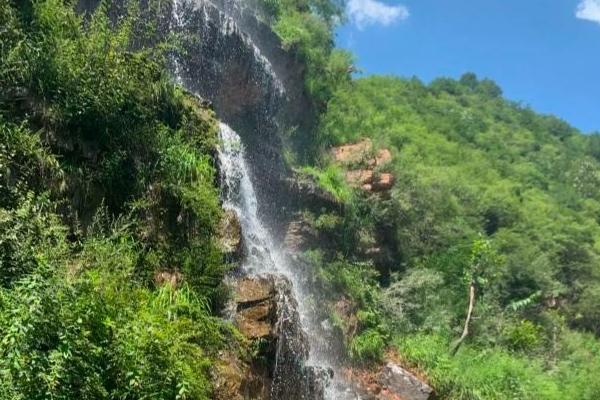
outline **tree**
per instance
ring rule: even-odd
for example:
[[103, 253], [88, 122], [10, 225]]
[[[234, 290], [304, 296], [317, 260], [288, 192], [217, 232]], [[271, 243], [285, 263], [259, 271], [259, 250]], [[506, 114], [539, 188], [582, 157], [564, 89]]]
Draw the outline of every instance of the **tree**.
[[498, 261], [498, 257], [489, 240], [480, 238], [474, 241], [472, 247], [470, 261], [468, 267], [465, 271], [464, 279], [468, 287], [468, 306], [462, 334], [452, 345], [451, 354], [456, 354], [463, 342], [469, 334], [469, 329], [475, 304], [476, 297], [487, 284], [490, 271]]

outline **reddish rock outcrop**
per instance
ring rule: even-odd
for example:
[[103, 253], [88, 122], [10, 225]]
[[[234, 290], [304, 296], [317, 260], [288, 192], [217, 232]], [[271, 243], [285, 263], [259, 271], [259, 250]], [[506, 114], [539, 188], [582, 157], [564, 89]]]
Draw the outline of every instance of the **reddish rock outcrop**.
[[375, 169], [380, 169], [392, 161], [392, 153], [387, 149], [380, 149], [374, 154], [373, 146], [370, 139], [365, 139], [354, 144], [350, 144], [336, 147], [332, 149], [332, 155], [335, 162], [349, 168], [345, 175], [346, 182], [352, 187], [359, 188], [370, 193], [380, 193], [390, 191], [395, 182], [394, 176], [390, 173], [377, 173]]
[[371, 156], [373, 147], [371, 140], [368, 138], [354, 144], [349, 144], [336, 147], [333, 148], [332, 153], [335, 162], [347, 165], [350, 164], [358, 164], [367, 161], [370, 156]]
[[372, 191], [377, 192], [382, 192], [391, 190], [395, 182], [394, 176], [390, 173], [382, 173], [376, 177], [378, 178], [373, 180], [372, 185]]
[[374, 175], [373, 170], [363, 169], [357, 170], [351, 170], [346, 172], [345, 177], [348, 184], [355, 187], [361, 187], [365, 185], [370, 185], [373, 183]]

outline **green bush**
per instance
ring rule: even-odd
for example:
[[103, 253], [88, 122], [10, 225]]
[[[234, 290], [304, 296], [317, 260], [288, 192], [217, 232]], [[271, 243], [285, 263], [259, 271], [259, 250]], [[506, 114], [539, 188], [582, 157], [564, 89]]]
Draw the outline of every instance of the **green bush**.
[[383, 335], [375, 329], [369, 329], [352, 338], [349, 347], [350, 356], [355, 360], [361, 362], [372, 362], [379, 361], [383, 358], [383, 354], [386, 346], [386, 341]]
[[[141, 47], [141, 38], [152, 34], [152, 23], [142, 19], [132, 5], [130, 18], [110, 22], [105, 2], [94, 15], [85, 19], [74, 12], [71, 1], [44, 0], [17, 2], [0, 1], [0, 53], [0, 271], [0, 399], [211, 399], [211, 368], [224, 346], [238, 347], [236, 334], [227, 322], [213, 316], [224, 296], [222, 280], [225, 269], [215, 234], [221, 215], [212, 157], [217, 131], [214, 115], [195, 98], [170, 82], [160, 44], [154, 49]], [[154, 276], [161, 271], [176, 277], [176, 285], [157, 283]]]
[[465, 347], [454, 357], [450, 356], [448, 351], [449, 341], [440, 336], [415, 335], [397, 339], [398, 350], [408, 362], [426, 372], [429, 379], [441, 397], [451, 400], [479, 400], [524, 399], [560, 399], [570, 395], [551, 375], [544, 372], [543, 366], [536, 361], [514, 356], [499, 348], [481, 349]]
[[309, 176], [316, 180], [316, 181], [321, 188], [332, 195], [337, 202], [344, 203], [351, 202], [353, 194], [352, 190], [348, 185], [345, 180], [343, 172], [336, 165], [331, 165], [322, 170], [312, 167], [305, 167], [300, 170], [300, 172]]
[[[575, 329], [597, 333], [598, 278], [600, 198], [595, 184], [600, 166], [594, 152], [598, 137], [584, 135], [557, 118], [542, 115], [502, 98], [502, 91], [495, 83], [468, 73], [459, 80], [444, 78], [425, 84], [416, 79], [371, 76], [337, 87], [321, 120], [319, 142], [330, 146], [356, 142], [366, 137], [395, 154], [388, 170], [395, 175], [395, 187], [387, 194], [375, 196], [358, 192], [337, 212], [343, 222], [338, 228], [337, 249], [355, 265], [370, 257], [363, 249], [378, 248], [382, 252], [359, 274], [349, 266], [338, 265], [339, 254], [324, 252], [322, 274], [332, 299], [351, 298], [356, 304], [354, 316], [361, 320], [355, 337], [346, 342], [357, 354], [371, 342], [359, 337], [366, 332], [377, 332], [385, 341], [392, 326], [401, 355], [413, 365], [424, 370], [443, 399], [516, 399], [593, 398], [598, 388], [583, 383], [597, 364], [597, 354], [576, 362], [562, 347], [578, 353], [598, 340], [590, 338], [585, 346]], [[450, 343], [460, 336], [465, 324], [471, 282], [475, 292], [474, 312], [464, 344], [455, 357], [450, 356]], [[376, 269], [381, 272], [379, 287], [355, 284]], [[330, 161], [323, 151], [318, 172], [334, 169], [340, 177], [345, 169], [326, 164]]]

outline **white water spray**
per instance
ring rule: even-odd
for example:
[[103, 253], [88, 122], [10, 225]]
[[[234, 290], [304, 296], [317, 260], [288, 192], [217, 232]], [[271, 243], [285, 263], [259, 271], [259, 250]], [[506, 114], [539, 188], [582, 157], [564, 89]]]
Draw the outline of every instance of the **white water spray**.
[[[224, 208], [235, 211], [239, 218], [241, 223], [244, 240], [246, 258], [242, 265], [242, 270], [249, 275], [272, 274], [279, 274], [284, 276], [293, 284], [292, 293], [297, 302], [302, 325], [307, 334], [309, 346], [313, 348], [308, 359], [308, 364], [322, 370], [333, 370], [334, 366], [324, 354], [318, 354], [313, 350], [319, 348], [319, 339], [315, 333], [317, 331], [313, 325], [311, 315], [312, 311], [307, 303], [308, 295], [304, 293], [298, 273], [291, 268], [289, 260], [281, 243], [275, 242], [259, 217], [257, 197], [245, 157], [244, 147], [238, 134], [225, 124], [221, 123], [220, 128], [221, 145], [219, 149], [219, 158], [221, 169], [221, 185]], [[339, 378], [335, 379], [333, 383], [326, 391], [326, 400], [358, 399], [355, 395], [350, 398]]]

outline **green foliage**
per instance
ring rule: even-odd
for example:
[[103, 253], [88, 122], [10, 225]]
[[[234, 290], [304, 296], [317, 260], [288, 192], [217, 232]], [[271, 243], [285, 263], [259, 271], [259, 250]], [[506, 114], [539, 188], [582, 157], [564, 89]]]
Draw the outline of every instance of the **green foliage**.
[[447, 355], [448, 341], [440, 336], [415, 335], [400, 339], [397, 343], [398, 349], [408, 362], [417, 367], [428, 371], [428, 377], [441, 397], [449, 400], [518, 399], [558, 399], [575, 395], [557, 383], [550, 374], [544, 372], [543, 365], [523, 357], [517, 357], [497, 348], [483, 349], [465, 348], [454, 357]]
[[382, 293], [382, 308], [395, 327], [396, 332], [408, 332], [419, 329], [423, 329], [435, 331], [450, 323], [448, 312], [444, 306], [444, 293], [448, 290], [444, 286], [444, 276], [438, 271], [422, 268], [415, 268], [406, 272], [401, 279], [397, 279], [387, 288]]
[[[319, 143], [329, 146], [357, 142], [368, 136], [377, 147], [387, 148], [396, 156], [388, 167], [396, 179], [395, 187], [386, 197], [355, 193], [340, 212], [344, 256], [349, 259], [362, 260], [370, 256], [363, 248], [384, 247], [397, 256], [391, 261], [374, 260], [373, 270], [384, 271], [389, 267], [389, 279], [382, 274], [369, 296], [374, 302], [359, 301], [352, 315], [377, 315], [376, 326], [364, 325], [347, 344], [356, 359], [376, 348], [375, 331], [388, 343], [390, 330], [403, 358], [425, 372], [443, 399], [514, 399], [594, 398], [598, 389], [585, 384], [577, 375], [587, 376], [598, 364], [597, 352], [576, 365], [568, 350], [581, 355], [587, 345], [595, 349], [599, 341], [574, 329], [598, 333], [598, 261], [600, 254], [600, 200], [597, 181], [600, 164], [595, 150], [599, 142], [595, 135], [585, 136], [559, 119], [539, 114], [502, 98], [502, 90], [492, 81], [479, 79], [473, 74], [466, 74], [459, 80], [443, 78], [426, 85], [416, 79], [369, 77], [338, 87], [322, 119]], [[449, 343], [462, 332], [471, 284], [476, 288], [475, 308], [466, 342], [454, 358], [449, 355]], [[328, 282], [345, 282], [348, 268], [331, 268], [327, 258]], [[354, 299], [358, 285], [344, 284], [329, 288]], [[321, 170], [328, 168], [328, 157], [322, 157]]]
[[346, 182], [344, 175], [340, 168], [334, 165], [330, 165], [325, 169], [321, 170], [313, 167], [305, 167], [300, 170], [300, 172], [313, 178], [322, 189], [333, 196], [335, 200], [341, 203], [346, 203], [350, 201], [352, 197], [352, 191]]
[[540, 327], [538, 327], [530, 321], [523, 320], [516, 324], [509, 326], [505, 332], [509, 347], [516, 350], [525, 350], [533, 348], [540, 343], [541, 337]]
[[[2, 290], [0, 331], [3, 345], [0, 355], [0, 368], [8, 389], [29, 399], [61, 398], [108, 399], [145, 397], [204, 399], [210, 398], [210, 384], [208, 378], [210, 360], [208, 350], [215, 351], [222, 345], [224, 328], [217, 320], [210, 317], [206, 304], [191, 290], [185, 287], [177, 290], [169, 286], [153, 291], [136, 284], [134, 273], [139, 256], [136, 242], [128, 235], [125, 228], [116, 228], [112, 237], [90, 237], [72, 262], [65, 259], [48, 264], [45, 271], [36, 272], [21, 280], [10, 290]], [[69, 268], [62, 268], [59, 262], [69, 262]]]
[[374, 329], [369, 329], [352, 338], [349, 347], [350, 356], [355, 360], [362, 362], [366, 362], [379, 361], [383, 358], [383, 354], [386, 346], [386, 341], [380, 332]]
[[[375, 274], [369, 265], [348, 262], [342, 258], [330, 263], [323, 264], [321, 255], [316, 257], [312, 256], [313, 267], [318, 269], [318, 286], [322, 295], [326, 300], [330, 300], [338, 293], [343, 293], [345, 300], [356, 307], [355, 316], [357, 322], [344, 321], [348, 316], [340, 316], [334, 314], [338, 327], [342, 329], [348, 354], [352, 360], [362, 363], [367, 363], [381, 360], [389, 338], [389, 330], [380, 311], [380, 293]], [[355, 326], [345, 326], [349, 323], [356, 324]]]
[[[107, 13], [110, 4], [104, 2], [94, 15], [85, 20], [74, 12], [70, 1], [44, 0], [29, 2], [0, 2], [0, 53], [0, 399], [211, 399], [211, 366], [224, 346], [237, 346], [233, 328], [212, 314], [223, 299], [222, 277], [226, 269], [214, 236], [221, 216], [212, 157], [217, 131], [213, 114], [194, 97], [171, 83], [165, 69], [164, 47], [146, 48], [142, 44], [154, 37], [153, 18], [144, 19], [135, 5], [128, 8], [130, 17], [110, 22]], [[153, 275], [163, 272], [177, 278], [176, 285], [161, 284]], [[144, 13], [159, 9], [152, 1]]]
[[342, 17], [344, 2], [337, 0], [260, 0], [271, 21], [274, 30], [282, 41], [284, 48], [295, 52], [306, 67], [305, 78], [306, 88], [318, 110], [324, 110], [335, 89], [349, 83], [353, 58], [351, 54], [345, 51], [334, 48], [333, 30]]
[[52, 213], [50, 202], [44, 198], [35, 198], [30, 194], [26, 197], [21, 199], [20, 205], [13, 209], [0, 208], [0, 249], [0, 287], [11, 287], [17, 282], [29, 274], [61, 257], [66, 252], [65, 239], [66, 229], [60, 224], [56, 215]]
[[367, 265], [350, 263], [345, 260], [341, 259], [321, 268], [319, 274], [323, 285], [325, 286], [326, 292], [341, 292], [345, 294], [362, 306], [367, 307], [374, 305], [378, 295], [377, 287], [374, 279], [376, 275], [374, 271]]
[[[498, 253], [499, 261], [489, 268], [486, 289], [490, 297], [497, 297], [503, 307], [541, 291], [542, 297], [559, 295], [574, 300], [581, 292], [584, 281], [598, 275], [595, 266], [598, 255], [596, 243], [600, 235], [595, 212], [600, 202], [595, 194], [594, 175], [599, 162], [586, 156], [580, 142], [586, 139], [563, 122], [550, 117], [541, 116], [489, 93], [490, 82], [466, 74], [460, 81], [440, 79], [427, 86], [416, 80], [381, 77], [360, 79], [338, 91], [330, 103], [322, 125], [323, 142], [333, 144], [357, 141], [364, 135], [389, 148], [397, 155], [391, 166], [397, 182], [382, 218], [394, 230], [392, 234], [403, 259], [398, 265], [436, 267], [461, 274], [452, 258], [454, 250], [474, 241], [482, 231]], [[369, 213], [362, 212], [362, 222], [369, 223]], [[465, 255], [461, 262], [469, 264]]]

